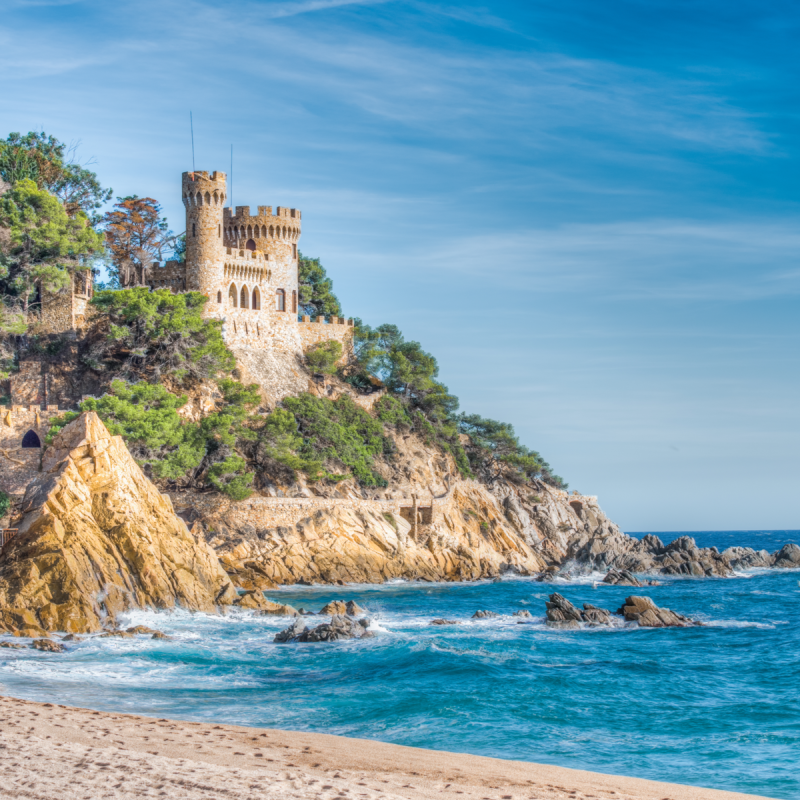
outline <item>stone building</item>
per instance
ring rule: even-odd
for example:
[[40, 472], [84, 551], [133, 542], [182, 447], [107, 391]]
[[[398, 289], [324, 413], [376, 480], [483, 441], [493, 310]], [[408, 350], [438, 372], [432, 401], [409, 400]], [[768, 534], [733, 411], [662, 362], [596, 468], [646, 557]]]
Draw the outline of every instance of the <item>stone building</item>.
[[[197, 291], [209, 298], [203, 315], [222, 321], [225, 341], [236, 357], [241, 378], [261, 385], [265, 399], [272, 402], [308, 389], [308, 375], [303, 366], [303, 353], [317, 343], [336, 339], [347, 351], [352, 341], [352, 319], [298, 317], [299, 297], [298, 270], [298, 245], [301, 232], [301, 211], [282, 207], [259, 206], [254, 216], [249, 206], [226, 207], [226, 173], [194, 171], [182, 174], [182, 198], [186, 212], [186, 261], [155, 262], [136, 278], [152, 289], [168, 288], [174, 292]], [[58, 359], [27, 358], [11, 382], [10, 393], [13, 404], [46, 406], [57, 402], [66, 407], [80, 394], [62, 380], [54, 360], [64, 369], [69, 364], [78, 364], [77, 348], [92, 294], [91, 273], [79, 273], [70, 291], [42, 298], [41, 332], [61, 336], [72, 333], [78, 344], [71, 360], [66, 349]]]

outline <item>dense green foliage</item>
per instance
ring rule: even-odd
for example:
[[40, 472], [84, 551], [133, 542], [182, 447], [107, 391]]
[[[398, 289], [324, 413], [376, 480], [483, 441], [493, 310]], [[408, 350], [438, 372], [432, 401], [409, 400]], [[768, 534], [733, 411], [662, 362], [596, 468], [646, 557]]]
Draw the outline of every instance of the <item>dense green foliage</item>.
[[97, 175], [74, 161], [76, 146], [68, 147], [57, 139], [42, 132], [30, 132], [25, 135], [13, 132], [4, 140], [0, 140], [0, 180], [12, 185], [26, 179], [33, 181], [39, 189], [43, 189], [58, 198], [70, 216], [80, 212], [87, 216], [93, 225], [100, 221], [95, 211], [112, 197], [112, 189], [103, 189], [98, 180]]
[[220, 322], [206, 319], [201, 316], [207, 297], [197, 292], [174, 294], [168, 289], [150, 290], [144, 286], [116, 291], [110, 290], [98, 291], [92, 300], [94, 307], [103, 312], [108, 325], [108, 335], [94, 346], [87, 357], [87, 365], [94, 369], [134, 380], [143, 378], [155, 381], [167, 376], [181, 383], [191, 379], [216, 378], [219, 374], [229, 374], [235, 367], [235, 359], [222, 338]]
[[312, 346], [306, 353], [306, 361], [308, 366], [312, 372], [326, 375], [330, 375], [334, 372], [337, 361], [341, 358], [343, 351], [341, 343], [334, 340], [324, 342], [320, 342]]
[[3, 293], [6, 307], [26, 316], [31, 305], [35, 303], [37, 290], [57, 292], [71, 286], [71, 273], [91, 268], [86, 258], [102, 251], [102, 238], [88, 223], [86, 216], [81, 211], [70, 216], [61, 202], [46, 190], [38, 188], [33, 180], [25, 178], [14, 184], [11, 189], [0, 197], [0, 227], [4, 233], [0, 256], [0, 289]]
[[[247, 472], [245, 460], [233, 450], [256, 437], [246, 425], [250, 412], [260, 401], [257, 387], [243, 385], [227, 378], [218, 384], [224, 398], [221, 408], [197, 422], [185, 421], [178, 412], [186, 403], [187, 398], [170, 393], [163, 385], [141, 382], [130, 384], [120, 380], [113, 381], [108, 393], [99, 398], [88, 398], [80, 404], [80, 411], [95, 411], [112, 434], [122, 436], [134, 458], [154, 478], [176, 482], [180, 485], [200, 487], [208, 483], [237, 501], [249, 495], [254, 473]], [[80, 412], [68, 412], [53, 420], [45, 444], [50, 444], [63, 427], [78, 416]]]
[[470, 438], [466, 451], [474, 471], [489, 480], [493, 480], [510, 473], [515, 473], [527, 480], [540, 479], [560, 488], [567, 486], [559, 476], [553, 474], [549, 465], [538, 452], [531, 450], [520, 444], [512, 425], [494, 420], [483, 418], [476, 414], [471, 415], [461, 414], [458, 419], [459, 429]]
[[[350, 397], [344, 395], [333, 401], [307, 394], [286, 398], [283, 402], [284, 409], [293, 415], [302, 443], [296, 453], [302, 459], [303, 467], [311, 479], [323, 476], [332, 480], [346, 478], [348, 470], [362, 486], [386, 486], [386, 481], [374, 468], [375, 458], [379, 455], [390, 455], [394, 449], [391, 440], [385, 435], [382, 423], [354, 403]], [[338, 472], [328, 471], [325, 465], [329, 465]], [[318, 464], [318, 472], [314, 473], [314, 467]]]
[[320, 258], [309, 258], [300, 253], [298, 260], [299, 301], [298, 310], [299, 316], [307, 315], [313, 318], [320, 316], [342, 316], [341, 304], [332, 291], [332, 282], [320, 262]]
[[10, 496], [6, 493], [0, 489], [0, 517], [5, 516], [9, 509], [11, 505], [11, 500]]

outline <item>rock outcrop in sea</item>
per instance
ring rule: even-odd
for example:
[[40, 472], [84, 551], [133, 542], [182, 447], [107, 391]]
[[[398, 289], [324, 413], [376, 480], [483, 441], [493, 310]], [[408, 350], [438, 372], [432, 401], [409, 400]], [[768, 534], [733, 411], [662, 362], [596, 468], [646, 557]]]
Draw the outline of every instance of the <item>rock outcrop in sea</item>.
[[[585, 625], [589, 627], [607, 626], [613, 623], [612, 612], [587, 603], [580, 609], [559, 593], [552, 593], [546, 603], [546, 625], [553, 628], [566, 629], [579, 629]], [[649, 597], [629, 596], [614, 615], [623, 617], [626, 622], [635, 622], [641, 627], [655, 628], [668, 627], [683, 627], [696, 626], [702, 624], [696, 621], [665, 608], [659, 608]]]
[[44, 454], [41, 473], [26, 489], [16, 536], [5, 546], [0, 564], [0, 630], [26, 636], [42, 636], [46, 631], [91, 632], [114, 626], [119, 613], [140, 608], [172, 609], [178, 606], [184, 609], [211, 612], [238, 599], [230, 579], [205, 541], [192, 534], [174, 511], [171, 501], [145, 477], [119, 436], [112, 436], [94, 412], [86, 412], [65, 427]]

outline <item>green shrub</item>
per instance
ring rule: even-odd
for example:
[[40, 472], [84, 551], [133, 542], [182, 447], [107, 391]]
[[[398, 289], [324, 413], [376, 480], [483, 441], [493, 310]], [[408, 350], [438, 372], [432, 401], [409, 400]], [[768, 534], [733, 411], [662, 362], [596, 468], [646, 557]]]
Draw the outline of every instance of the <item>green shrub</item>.
[[213, 464], [208, 473], [209, 480], [214, 487], [235, 501], [239, 501], [247, 498], [252, 494], [251, 485], [255, 475], [246, 471], [247, 465], [245, 459], [239, 456], [229, 456], [223, 461]]
[[330, 341], [320, 342], [312, 346], [306, 353], [306, 361], [312, 372], [329, 375], [334, 372], [336, 364], [342, 356], [343, 350], [341, 343], [331, 339]]
[[114, 374], [133, 379], [143, 378], [155, 382], [167, 375], [176, 380], [215, 378], [231, 373], [236, 366], [235, 359], [223, 340], [220, 321], [202, 318], [202, 314], [207, 298], [198, 292], [174, 293], [167, 289], [149, 290], [146, 286], [120, 290], [103, 290], [95, 293], [91, 303], [102, 313], [108, 325], [108, 334], [101, 343], [94, 345], [85, 362], [93, 361]]
[[10, 496], [6, 493], [0, 489], [0, 517], [4, 517], [7, 513], [11, 505], [11, 500]]
[[[382, 423], [355, 404], [349, 396], [344, 395], [334, 401], [305, 394], [284, 399], [283, 407], [294, 415], [302, 442], [298, 454], [306, 464], [333, 462], [347, 468], [360, 484], [366, 486], [386, 486], [386, 481], [374, 469], [374, 459], [379, 454], [392, 452], [392, 443], [384, 434]], [[336, 479], [336, 474], [326, 473], [325, 478]]]

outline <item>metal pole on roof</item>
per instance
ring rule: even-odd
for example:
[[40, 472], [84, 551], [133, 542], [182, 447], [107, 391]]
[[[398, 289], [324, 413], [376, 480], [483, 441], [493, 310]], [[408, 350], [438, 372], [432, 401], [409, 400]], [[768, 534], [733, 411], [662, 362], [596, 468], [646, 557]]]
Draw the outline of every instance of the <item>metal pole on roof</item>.
[[192, 172], [195, 173], [195, 151], [193, 131], [193, 121], [192, 112], [190, 109], [190, 128], [191, 132], [192, 154], [192, 168], [193, 166]]

